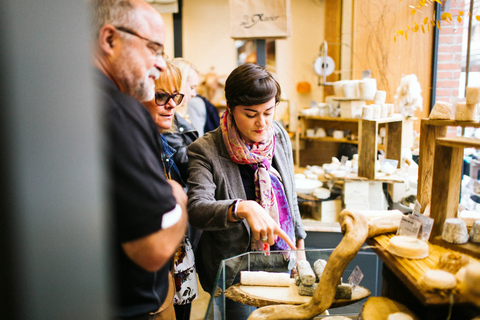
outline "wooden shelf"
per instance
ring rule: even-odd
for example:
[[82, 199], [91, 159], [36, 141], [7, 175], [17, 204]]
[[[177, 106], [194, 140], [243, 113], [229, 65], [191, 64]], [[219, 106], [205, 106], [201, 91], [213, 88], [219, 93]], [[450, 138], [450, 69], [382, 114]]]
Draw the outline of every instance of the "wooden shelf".
[[480, 148], [480, 140], [478, 139], [469, 138], [463, 137], [454, 137], [452, 138], [437, 138], [437, 143], [441, 145], [449, 147], [466, 148]]
[[337, 139], [339, 138], [327, 137], [301, 137], [302, 140], [307, 140], [322, 141], [326, 142], [343, 143], [358, 144], [358, 140], [351, 140], [347, 138]]
[[302, 119], [321, 120], [328, 121], [347, 122], [351, 122], [358, 123], [360, 119], [356, 118], [349, 118], [333, 117], [329, 117], [313, 116], [301, 115], [298, 117]]
[[426, 125], [437, 126], [444, 126], [465, 127], [472, 127], [479, 128], [480, 126], [480, 122], [478, 121], [467, 121], [447, 120], [441, 120], [421, 119], [422, 123]]
[[359, 123], [359, 137], [360, 141], [359, 146], [359, 153], [358, 176], [370, 179], [375, 179], [375, 166], [377, 158], [377, 145], [376, 143], [379, 130], [379, 124], [385, 124], [386, 131], [385, 142], [385, 159], [399, 160], [397, 169], [401, 167], [401, 153], [403, 122], [403, 118], [393, 117], [391, 118], [387, 118], [372, 120], [361, 120]]
[[[431, 202], [435, 152], [436, 145], [438, 144], [439, 148], [451, 148], [456, 149], [466, 147], [473, 147], [480, 148], [477, 140], [460, 137], [450, 138], [445, 138], [447, 134], [447, 127], [460, 127], [464, 128], [469, 127], [476, 128], [480, 128], [480, 121], [474, 121], [438, 120], [421, 119], [420, 142], [420, 154], [419, 158], [417, 198], [421, 206], [421, 212], [423, 213], [427, 205]], [[451, 149], [450, 153], [457, 153], [457, 161], [463, 162], [463, 149], [461, 155], [458, 155], [459, 152]], [[446, 162], [451, 161], [447, 159]], [[450, 158], [454, 156], [452, 154]]]

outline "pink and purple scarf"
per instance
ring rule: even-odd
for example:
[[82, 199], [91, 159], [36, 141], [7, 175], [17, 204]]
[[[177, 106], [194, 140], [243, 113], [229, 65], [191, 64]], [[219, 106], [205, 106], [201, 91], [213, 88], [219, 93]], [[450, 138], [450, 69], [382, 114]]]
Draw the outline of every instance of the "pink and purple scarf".
[[[295, 239], [292, 220], [288, 204], [282, 184], [280, 175], [276, 169], [271, 165], [275, 149], [275, 135], [272, 126], [268, 129], [267, 139], [249, 146], [241, 136], [238, 131], [234, 122], [233, 117], [227, 110], [222, 116], [220, 125], [222, 130], [224, 143], [232, 161], [239, 164], [248, 164], [255, 170], [254, 177], [256, 200], [270, 215], [277, 223], [289, 236], [294, 243]], [[289, 250], [289, 247], [283, 239], [279, 238], [271, 249], [276, 250]], [[264, 246], [262, 240], [254, 241], [252, 238], [251, 247], [253, 251], [263, 250]]]

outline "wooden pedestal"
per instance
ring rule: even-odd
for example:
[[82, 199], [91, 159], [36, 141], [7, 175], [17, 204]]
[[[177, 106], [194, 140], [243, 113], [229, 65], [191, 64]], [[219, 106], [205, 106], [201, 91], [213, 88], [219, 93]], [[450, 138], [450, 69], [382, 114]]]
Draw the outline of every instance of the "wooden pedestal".
[[[451, 247], [448, 243], [443, 241], [440, 237], [443, 231], [445, 218], [457, 218], [458, 207], [460, 195], [462, 175], [463, 155], [464, 148], [469, 147], [480, 149], [480, 140], [461, 137], [455, 137], [453, 138], [437, 138], [435, 148], [432, 183], [431, 206], [431, 210], [430, 217], [434, 219], [430, 242], [444, 246]], [[480, 245], [470, 243], [462, 246], [454, 245], [452, 249], [466, 253], [475, 257], [480, 257]]]
[[380, 123], [385, 123], [386, 130], [385, 145], [385, 153], [386, 159], [398, 160], [398, 169], [401, 165], [402, 130], [403, 119], [395, 118], [383, 118], [385, 119], [369, 120], [362, 119], [359, 124], [359, 153], [358, 176], [374, 180], [375, 178], [375, 164], [377, 157], [377, 138], [379, 126]]
[[434, 166], [433, 164], [434, 160], [436, 140], [438, 138], [445, 137], [447, 133], [447, 127], [450, 126], [466, 128], [464, 127], [471, 127], [480, 128], [480, 123], [478, 122], [447, 120], [439, 120], [421, 119], [420, 147], [419, 163], [418, 174], [417, 199], [421, 206], [421, 213], [423, 213], [427, 205], [430, 203], [432, 191], [432, 181]]

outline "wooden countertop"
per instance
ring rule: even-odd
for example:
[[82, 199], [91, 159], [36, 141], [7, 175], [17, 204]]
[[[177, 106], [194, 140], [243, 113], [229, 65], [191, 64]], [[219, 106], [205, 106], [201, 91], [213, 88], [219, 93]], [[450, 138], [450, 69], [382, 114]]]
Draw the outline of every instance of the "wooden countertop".
[[[424, 306], [435, 305], [445, 305], [450, 304], [450, 294], [432, 292], [421, 286], [419, 282], [420, 277], [429, 269], [435, 269], [441, 255], [445, 253], [453, 252], [453, 250], [429, 243], [429, 256], [423, 259], [406, 259], [391, 254], [386, 250], [390, 239], [395, 234], [386, 234], [367, 239], [367, 243], [372, 249], [396, 276], [400, 279]], [[455, 303], [465, 303], [469, 301], [463, 296], [454, 291], [452, 294]]]

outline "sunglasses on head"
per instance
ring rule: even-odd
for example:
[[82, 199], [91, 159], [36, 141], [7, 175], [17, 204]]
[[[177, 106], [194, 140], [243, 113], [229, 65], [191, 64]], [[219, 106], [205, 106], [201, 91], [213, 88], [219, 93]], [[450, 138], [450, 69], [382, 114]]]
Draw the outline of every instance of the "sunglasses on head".
[[177, 105], [179, 105], [182, 101], [184, 97], [184, 94], [178, 93], [171, 94], [163, 92], [156, 92], [155, 95], [155, 103], [160, 106], [162, 106], [166, 105], [169, 101], [171, 98], [175, 103]]

